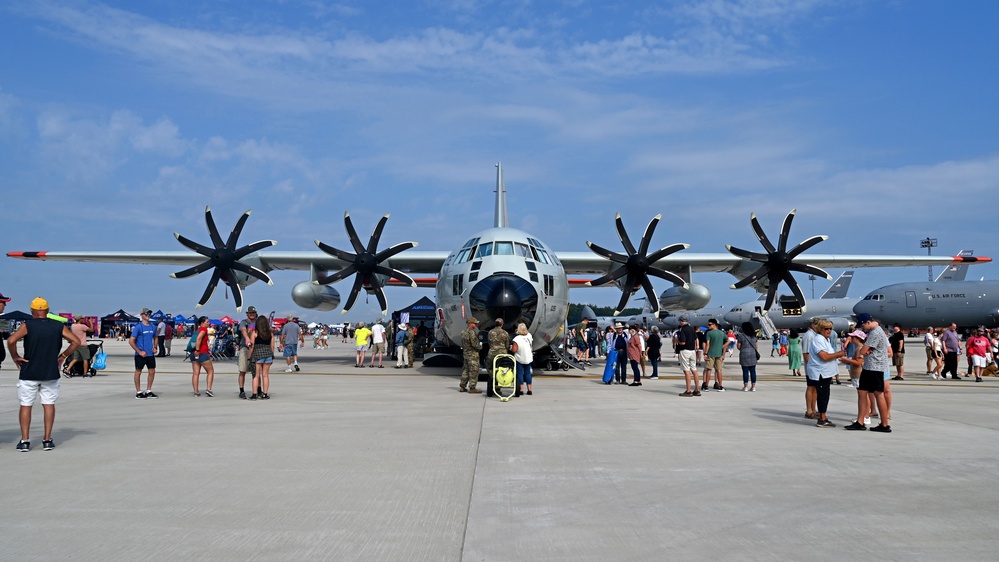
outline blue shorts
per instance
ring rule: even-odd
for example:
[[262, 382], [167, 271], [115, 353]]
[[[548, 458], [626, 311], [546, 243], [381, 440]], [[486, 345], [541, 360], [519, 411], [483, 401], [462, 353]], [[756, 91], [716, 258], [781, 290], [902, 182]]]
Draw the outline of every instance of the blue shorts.
[[212, 358], [211, 354], [199, 354], [194, 357], [193, 361], [200, 363], [204, 363], [208, 362], [212, 360]]
[[267, 358], [260, 359], [255, 362], [257, 364], [263, 365], [264, 364], [272, 364], [273, 362], [273, 357], [265, 357]]
[[296, 344], [285, 344], [283, 351], [283, 357], [288, 358], [293, 357], [298, 355], [297, 351], [298, 345]]

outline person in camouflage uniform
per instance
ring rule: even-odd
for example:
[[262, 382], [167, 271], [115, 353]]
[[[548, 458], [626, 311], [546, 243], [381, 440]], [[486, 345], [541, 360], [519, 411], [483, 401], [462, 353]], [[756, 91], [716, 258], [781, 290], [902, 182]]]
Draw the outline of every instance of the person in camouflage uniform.
[[504, 322], [502, 318], [495, 319], [495, 327], [488, 332], [488, 339], [489, 347], [486, 365], [491, 374], [493, 367], [493, 361], [496, 356], [502, 354], [509, 354], [510, 342], [509, 334], [503, 328]]
[[476, 389], [479, 373], [480, 352], [482, 345], [478, 338], [478, 320], [474, 318], [468, 318], [468, 327], [461, 334], [461, 343], [464, 359], [463, 369], [460, 381], [460, 392], [467, 392], [471, 394], [479, 394], [483, 391]]
[[409, 343], [406, 344], [408, 356], [408, 367], [413, 369], [415, 353], [414, 352], [414, 345], [416, 337], [415, 330], [411, 325], [407, 325], [406, 329], [409, 337]]

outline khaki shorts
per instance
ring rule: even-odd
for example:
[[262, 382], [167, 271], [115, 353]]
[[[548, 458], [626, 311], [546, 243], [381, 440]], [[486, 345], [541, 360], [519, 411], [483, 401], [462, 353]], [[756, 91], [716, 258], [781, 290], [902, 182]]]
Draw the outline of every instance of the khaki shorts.
[[724, 361], [724, 357], [706, 357], [706, 369], [711, 370], [722, 370]]
[[927, 360], [931, 360], [935, 358], [935, 356], [933, 348], [929, 347], [925, 348], [925, 349]]
[[249, 348], [245, 347], [240, 347], [238, 354], [238, 368], [239, 372], [253, 372], [254, 370], [251, 365], [250, 360], [250, 352]]
[[679, 362], [681, 370], [688, 372], [696, 372], [696, 350], [679, 350]]
[[371, 351], [372, 354], [385, 354], [385, 344], [383, 341], [378, 343], [373, 343]]
[[89, 361], [91, 357], [89, 346], [84, 342], [72, 355], [71, 359], [77, 359], [85, 361]]
[[897, 367], [898, 366], [904, 366], [904, 359], [905, 353], [897, 353], [892, 356], [892, 365]]

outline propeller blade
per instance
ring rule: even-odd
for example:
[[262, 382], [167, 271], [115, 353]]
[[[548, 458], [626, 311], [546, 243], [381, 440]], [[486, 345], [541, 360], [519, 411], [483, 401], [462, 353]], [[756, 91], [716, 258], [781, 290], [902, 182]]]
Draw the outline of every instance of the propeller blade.
[[648, 277], [644, 276], [641, 283], [646, 295], [650, 308], [651, 314], [657, 314], [659, 310], [659, 306], [658, 299], [655, 293], [654, 287]]
[[651, 241], [652, 237], [657, 226], [661, 219], [662, 215], [658, 213], [650, 222], [647, 226], [644, 234], [641, 240], [639, 250], [639, 254], [647, 254]]
[[796, 280], [791, 273], [786, 273], [782, 279], [792, 292], [797, 300], [801, 305], [802, 310], [804, 310], [806, 305], [806, 300]]
[[775, 300], [779, 284], [775, 282], [769, 285], [768, 290], [766, 297], [764, 309], [765, 310], [769, 311], [773, 304]]
[[627, 268], [623, 267], [619, 267], [605, 275], [596, 279], [590, 281], [585, 284], [587, 286], [593, 286], [595, 287], [604, 285], [609, 282], [614, 281], [627, 274]]
[[690, 247], [690, 245], [685, 243], [676, 243], [661, 249], [649, 255], [647, 259], [650, 264], [653, 264], [659, 260], [678, 251], [686, 249]]
[[347, 262], [353, 263], [356, 258], [356, 255], [337, 249], [318, 240], [314, 240], [315, 244], [325, 253]]
[[390, 214], [388, 212], [379, 220], [369, 240], [367, 248], [367, 252], [373, 254], [376, 252], [377, 248], [382, 232]]
[[235, 259], [241, 259], [247, 255], [255, 252], [261, 249], [278, 244], [275, 240], [261, 240], [242, 247], [234, 252]]
[[796, 209], [792, 209], [786, 216], [782, 224], [782, 227], [780, 233], [778, 251], [782, 253], [786, 252], [788, 238], [792, 222], [796, 214]]
[[828, 236], [822, 235], [818, 235], [807, 239], [799, 244], [788, 253], [788, 257], [793, 259], [795, 257], [813, 247], [819, 243], [828, 239]]
[[624, 227], [620, 213], [617, 213], [615, 221], [620, 240], [630, 256], [637, 253]]
[[351, 290], [345, 305], [340, 314], [345, 314], [352, 308], [363, 285], [363, 280], [361, 276], [356, 276]]
[[751, 224], [754, 231], [762, 245], [764, 246], [768, 253], [774, 253], [776, 250], [765, 233], [760, 225], [755, 213], [751, 213]]
[[255, 267], [239, 262], [234, 262], [232, 268], [232, 269], [240, 271], [267, 283], [268, 285], [273, 286], [273, 282], [267, 273]]
[[235, 226], [228, 237], [225, 247], [230, 250], [235, 249], [238, 238], [251, 212], [250, 210], [247, 210], [238, 220]]
[[207, 257], [211, 256], [214, 250], [191, 240], [175, 232], [174, 235], [177, 240], [183, 245], [189, 249]]
[[387, 315], [387, 301], [383, 291], [381, 287], [375, 287], [375, 295], [380, 307], [382, 315]]
[[751, 274], [729, 287], [733, 289], [740, 289], [758, 281], [763, 275], [769, 271], [768, 266], [764, 264]]
[[219, 233], [211, 212], [210, 206], [206, 206], [205, 217], [210, 236], [215, 247], [217, 249], [224, 247], [224, 244]]
[[235, 274], [231, 269], [226, 272], [226, 278], [224, 281], [228, 287], [232, 290], [234, 302], [236, 305], [236, 311], [240, 313], [243, 301], [241, 288], [235, 278]]
[[796, 264], [792, 263], [789, 268], [791, 270], [809, 274], [824, 278], [828, 280], [834, 279], [824, 270], [820, 268], [806, 264]]
[[345, 212], [344, 218], [346, 230], [347, 230], [349, 240], [357, 255], [358, 254], [363, 253], [365, 249], [361, 243], [356, 231], [353, 226], [348, 212]]
[[413, 287], [417, 287], [416, 282], [408, 275], [400, 271], [384, 266], [378, 265], [373, 268], [373, 272], [388, 276], [392, 278], [396, 279]]
[[205, 272], [213, 267], [211, 260], [206, 260], [200, 264], [191, 268], [180, 271], [181, 272], [171, 273], [169, 277], [176, 278], [185, 278]]
[[628, 256], [616, 253], [606, 249], [594, 243], [587, 241], [586, 244], [593, 252], [614, 262], [623, 264], [627, 262]]
[[738, 257], [754, 261], [765, 262], [769, 257], [765, 254], [752, 252], [728, 245], [726, 245], [726, 249]]
[[404, 242], [392, 246], [375, 254], [375, 260], [379, 263], [396, 255], [404, 251], [417, 246], [417, 242]]
[[625, 287], [622, 291], [622, 295], [618, 304], [613, 313], [614, 316], [620, 315], [625, 308], [632, 294], [635, 280], [633, 275], [629, 274], [626, 279]]
[[680, 276], [672, 272], [654, 267], [649, 267], [647, 273], [671, 282], [675, 285], [682, 285], [685, 289], [689, 288], [689, 284]]
[[357, 272], [357, 267], [353, 264], [350, 265], [332, 275], [318, 279], [313, 283], [319, 285], [325, 285], [337, 282]]
[[205, 305], [211, 298], [221, 277], [221, 272], [216, 268], [212, 275], [207, 287], [201, 298], [195, 308], [199, 308]]

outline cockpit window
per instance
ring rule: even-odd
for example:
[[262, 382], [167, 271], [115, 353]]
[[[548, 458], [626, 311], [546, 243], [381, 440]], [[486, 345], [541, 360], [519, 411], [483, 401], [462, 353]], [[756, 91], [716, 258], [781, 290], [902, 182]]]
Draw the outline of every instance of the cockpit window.
[[505, 241], [495, 242], [495, 255], [514, 255], [513, 246], [512, 242]]
[[515, 247], [516, 255], [522, 257], [530, 258], [532, 256], [529, 249], [527, 245], [519, 242], [516, 242]]
[[539, 259], [542, 263], [549, 264], [551, 263], [549, 259], [549, 257], [546, 251], [542, 249], [538, 248], [537, 252]]
[[470, 248], [466, 248], [461, 250], [457, 257], [454, 261], [455, 264], [459, 264], [465, 262], [467, 259], [471, 250]]
[[478, 242], [480, 238], [479, 237], [475, 237], [466, 242], [462, 247], [463, 248], [469, 248], [475, 246]]
[[484, 243], [479, 246], [476, 255], [476, 259], [486, 257], [492, 255], [493, 245], [492, 243]]
[[870, 294], [865, 297], [864, 300], [869, 300], [878, 301], [885, 300], [885, 296], [880, 294]]

